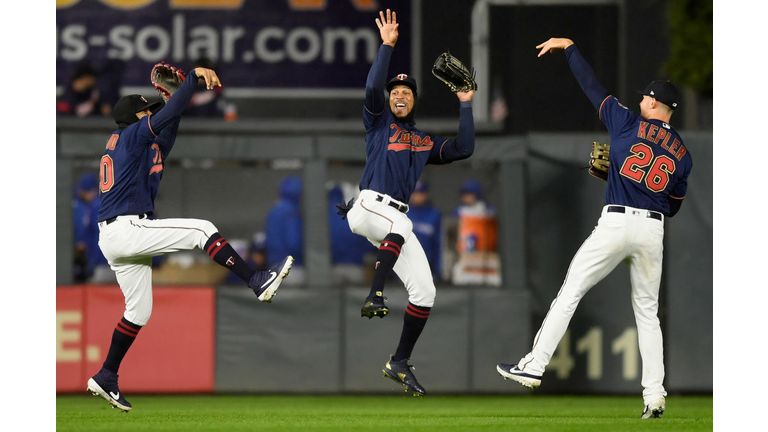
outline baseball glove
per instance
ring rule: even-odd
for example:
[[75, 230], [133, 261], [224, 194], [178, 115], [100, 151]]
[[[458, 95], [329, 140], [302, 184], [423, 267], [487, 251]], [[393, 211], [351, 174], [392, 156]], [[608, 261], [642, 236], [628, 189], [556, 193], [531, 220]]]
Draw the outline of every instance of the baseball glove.
[[453, 56], [449, 52], [445, 52], [437, 58], [432, 68], [432, 72], [435, 77], [447, 84], [452, 92], [462, 92], [473, 91], [477, 89], [477, 84], [475, 80], [475, 70], [470, 71], [460, 60]]
[[592, 142], [589, 164], [589, 174], [600, 179], [607, 181], [609, 165], [609, 156], [610, 144], [602, 144], [598, 141]]
[[169, 98], [176, 92], [184, 81], [185, 77], [183, 72], [179, 69], [169, 64], [161, 62], [153, 66], [151, 73], [151, 83], [165, 102], [167, 103]]
[[347, 214], [352, 208], [353, 207], [355, 198], [353, 198], [347, 203], [346, 203], [342, 200], [341, 202], [336, 204], [337, 210], [337, 214], [341, 216], [342, 220], [346, 219], [347, 215]]

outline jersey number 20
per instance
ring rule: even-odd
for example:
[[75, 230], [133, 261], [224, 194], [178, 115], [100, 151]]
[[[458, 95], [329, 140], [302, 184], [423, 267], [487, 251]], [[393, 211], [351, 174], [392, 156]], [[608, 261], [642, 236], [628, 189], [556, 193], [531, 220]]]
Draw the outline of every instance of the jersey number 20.
[[[644, 178], [646, 186], [653, 192], [660, 192], [664, 190], [669, 183], [670, 175], [674, 172], [676, 167], [674, 160], [667, 156], [663, 155], [654, 158], [653, 151], [649, 145], [642, 143], [637, 143], [630, 148], [632, 155], [626, 158], [620, 170], [620, 174], [641, 184]], [[641, 168], [651, 166], [647, 173]]]
[[104, 155], [101, 159], [100, 166], [100, 189], [101, 193], [109, 192], [113, 186], [115, 181], [114, 174], [114, 166], [112, 158], [108, 155]]

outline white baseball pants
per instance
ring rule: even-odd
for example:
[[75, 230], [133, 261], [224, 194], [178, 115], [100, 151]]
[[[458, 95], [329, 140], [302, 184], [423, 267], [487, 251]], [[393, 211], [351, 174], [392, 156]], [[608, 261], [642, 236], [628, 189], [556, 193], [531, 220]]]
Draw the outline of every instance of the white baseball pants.
[[[426, 255], [416, 236], [412, 235], [413, 224], [406, 214], [389, 205], [389, 201], [404, 205], [385, 194], [376, 192], [372, 190], [361, 191], [352, 208], [347, 215], [351, 231], [368, 239], [377, 249], [386, 235], [393, 233], [401, 235], [404, 240], [399, 257], [395, 264], [393, 269], [404, 284], [409, 296], [409, 302], [417, 306], [432, 307], [436, 296], [436, 290], [432, 275]], [[379, 196], [383, 197], [381, 201], [376, 200]]]
[[132, 216], [119, 216], [112, 223], [100, 222], [99, 246], [116, 275], [118, 283], [125, 297], [126, 310], [123, 317], [136, 325], [145, 326], [149, 319], [152, 311], [152, 257], [182, 250], [203, 249], [210, 236], [218, 231], [211, 222], [197, 219], [143, 219]]
[[657, 314], [662, 265], [664, 226], [663, 221], [648, 217], [648, 211], [624, 206], [625, 213], [607, 212], [608, 206], [604, 206], [597, 225], [590, 236], [586, 239], [572, 260], [564, 282], [535, 337], [532, 351], [520, 360], [518, 367], [528, 373], [539, 375], [543, 373], [566, 330], [580, 300], [590, 289], [604, 278], [622, 261], [627, 261], [630, 270], [631, 296], [638, 332], [638, 340], [642, 364], [642, 377], [643, 395], [646, 405], [667, 394], [663, 386], [664, 373], [662, 335]]

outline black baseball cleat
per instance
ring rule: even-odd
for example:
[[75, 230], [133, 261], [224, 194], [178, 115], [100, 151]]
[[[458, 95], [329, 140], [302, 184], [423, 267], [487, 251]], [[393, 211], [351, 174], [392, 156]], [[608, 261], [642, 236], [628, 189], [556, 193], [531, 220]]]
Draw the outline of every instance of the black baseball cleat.
[[405, 359], [400, 361], [394, 361], [391, 356], [389, 361], [385, 365], [383, 369], [384, 376], [400, 384], [404, 387], [406, 392], [410, 391], [415, 396], [421, 396], [426, 394], [426, 390], [419, 384], [411, 370], [416, 368], [410, 364], [409, 359]]
[[389, 312], [389, 308], [385, 305], [386, 297], [383, 297], [381, 291], [377, 291], [374, 295], [370, 295], [366, 298], [363, 306], [361, 309], [361, 317], [367, 317], [370, 319], [375, 316], [379, 316], [380, 318], [384, 318]]
[[505, 379], [511, 379], [532, 390], [534, 390], [540, 386], [541, 382], [541, 376], [526, 373], [520, 370], [517, 365], [513, 365], [501, 363], [497, 365], [497, 372]]
[[266, 271], [257, 271], [250, 280], [249, 285], [254, 291], [260, 301], [271, 303], [272, 299], [283, 280], [289, 273], [293, 265], [294, 261], [293, 257], [289, 255], [278, 264]]
[[662, 418], [665, 408], [665, 398], [662, 398], [649, 404], [645, 406], [644, 411], [641, 416], [641, 419], [658, 418]]
[[112, 406], [126, 412], [131, 410], [132, 406], [120, 392], [117, 381], [119, 376], [112, 372], [102, 368], [98, 373], [88, 380], [87, 387], [87, 391], [89, 391], [95, 396], [100, 396], [109, 402]]

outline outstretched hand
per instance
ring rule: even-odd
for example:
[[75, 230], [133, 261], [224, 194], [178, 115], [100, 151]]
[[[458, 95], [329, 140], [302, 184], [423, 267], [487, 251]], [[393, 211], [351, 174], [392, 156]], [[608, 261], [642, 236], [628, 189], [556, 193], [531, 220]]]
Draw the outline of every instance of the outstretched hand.
[[475, 91], [468, 91], [466, 92], [456, 92], [457, 98], [461, 101], [471, 101], [474, 95]]
[[541, 49], [537, 57], [543, 56], [547, 51], [552, 53], [559, 49], [565, 49], [574, 43], [572, 40], [565, 38], [550, 38], [549, 40], [543, 43], [536, 46], [537, 49]]
[[386, 17], [382, 11], [380, 11], [380, 17], [375, 20], [376, 24], [380, 31], [380, 33], [383, 43], [394, 47], [399, 35], [398, 30], [399, 25], [396, 20], [396, 13], [387, 8]]
[[207, 89], [212, 89], [217, 86], [221, 87], [221, 83], [218, 77], [214, 71], [210, 69], [197, 67], [199, 68], [195, 68], [195, 73], [197, 77], [204, 78], [206, 85]]

